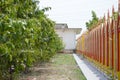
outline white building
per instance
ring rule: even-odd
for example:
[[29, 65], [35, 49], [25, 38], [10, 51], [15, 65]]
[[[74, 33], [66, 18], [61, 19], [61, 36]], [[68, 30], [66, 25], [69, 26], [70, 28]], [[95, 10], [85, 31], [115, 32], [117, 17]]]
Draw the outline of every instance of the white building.
[[63, 40], [65, 46], [65, 50], [74, 50], [76, 46], [76, 35], [80, 33], [82, 29], [80, 28], [68, 28], [67, 24], [56, 24], [55, 29], [60, 38]]

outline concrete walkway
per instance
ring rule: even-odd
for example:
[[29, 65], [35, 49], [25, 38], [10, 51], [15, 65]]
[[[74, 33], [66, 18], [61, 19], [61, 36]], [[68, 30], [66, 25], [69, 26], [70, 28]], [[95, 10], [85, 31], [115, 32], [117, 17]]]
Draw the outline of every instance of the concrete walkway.
[[83, 57], [79, 57], [75, 54], [73, 54], [74, 57], [79, 67], [83, 73], [87, 80], [108, 80], [105, 76], [94, 67], [89, 63], [83, 59], [81, 58]]

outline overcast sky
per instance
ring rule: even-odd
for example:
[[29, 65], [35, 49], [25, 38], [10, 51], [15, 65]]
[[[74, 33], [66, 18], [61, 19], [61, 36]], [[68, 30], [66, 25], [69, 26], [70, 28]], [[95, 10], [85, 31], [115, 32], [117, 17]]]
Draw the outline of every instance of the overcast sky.
[[91, 19], [91, 12], [92, 10], [95, 11], [98, 17], [103, 17], [105, 13], [106, 15], [108, 11], [108, 8], [111, 13], [112, 10], [112, 6], [114, 5], [116, 11], [118, 7], [118, 0], [40, 0], [40, 8], [49, 7], [53, 8], [45, 14], [47, 14], [50, 16], [47, 16], [57, 23], [67, 23], [68, 25], [68, 27], [73, 28], [82, 28], [84, 32], [86, 28], [85, 23]]

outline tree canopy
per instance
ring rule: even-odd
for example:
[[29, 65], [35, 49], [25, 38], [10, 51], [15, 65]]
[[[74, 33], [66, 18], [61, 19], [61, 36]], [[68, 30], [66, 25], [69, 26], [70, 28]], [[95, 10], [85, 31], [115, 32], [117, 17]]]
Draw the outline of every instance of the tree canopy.
[[86, 26], [89, 31], [91, 29], [98, 23], [99, 19], [94, 11], [90, 12], [92, 13], [92, 20], [88, 20], [90, 21], [86, 22]]
[[54, 29], [55, 23], [45, 15], [45, 11], [46, 11], [52, 8], [48, 7], [40, 10], [38, 6], [37, 5], [39, 2], [39, 0], [1, 0], [0, 3], [0, 79], [3, 80], [12, 80], [16, 79], [14, 77], [15, 75], [27, 70], [30, 67], [35, 63], [49, 60], [55, 53], [63, 48], [63, 46], [62, 42], [56, 33]]

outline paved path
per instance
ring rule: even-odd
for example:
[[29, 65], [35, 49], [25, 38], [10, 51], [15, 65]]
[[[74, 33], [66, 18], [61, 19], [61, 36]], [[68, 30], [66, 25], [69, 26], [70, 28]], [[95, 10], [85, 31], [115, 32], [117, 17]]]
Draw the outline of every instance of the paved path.
[[79, 57], [75, 54], [73, 54], [74, 57], [80, 69], [81, 69], [87, 80], [108, 80], [105, 76], [94, 67], [90, 64], [80, 57]]

